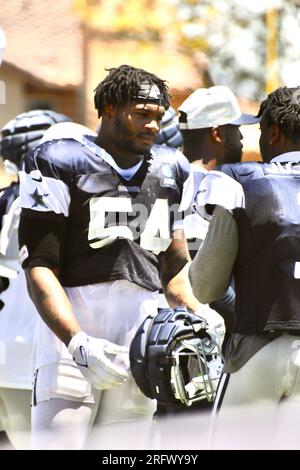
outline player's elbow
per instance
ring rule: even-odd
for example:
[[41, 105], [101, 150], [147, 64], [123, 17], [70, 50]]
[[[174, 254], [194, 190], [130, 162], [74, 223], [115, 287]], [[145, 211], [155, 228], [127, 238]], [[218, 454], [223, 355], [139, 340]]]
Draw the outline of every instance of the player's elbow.
[[204, 304], [208, 304], [216, 300], [224, 291], [224, 287], [218, 286], [213, 282], [211, 282], [205, 278], [202, 274], [196, 271], [192, 264], [189, 269], [189, 278], [193, 293], [196, 298], [200, 303]]

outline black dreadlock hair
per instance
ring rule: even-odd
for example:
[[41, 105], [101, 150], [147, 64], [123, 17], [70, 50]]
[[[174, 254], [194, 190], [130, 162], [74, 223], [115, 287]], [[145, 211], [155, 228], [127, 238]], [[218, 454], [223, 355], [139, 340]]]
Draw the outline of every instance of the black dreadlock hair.
[[98, 119], [102, 116], [105, 104], [111, 104], [120, 107], [124, 106], [135, 101], [142, 82], [146, 81], [151, 85], [156, 85], [159, 89], [162, 96], [161, 104], [167, 109], [169, 108], [170, 104], [169, 102], [170, 98], [169, 90], [166, 82], [155, 75], [144, 70], [127, 65], [122, 65], [117, 68], [104, 69], [110, 72], [103, 81], [98, 84], [94, 91], [95, 93], [94, 99], [95, 107], [98, 111]]
[[277, 89], [268, 95], [267, 99], [262, 102], [257, 116], [261, 117], [263, 114], [267, 121], [268, 126], [276, 124], [284, 135], [295, 143], [298, 143], [300, 139], [300, 87], [290, 88], [285, 86]]

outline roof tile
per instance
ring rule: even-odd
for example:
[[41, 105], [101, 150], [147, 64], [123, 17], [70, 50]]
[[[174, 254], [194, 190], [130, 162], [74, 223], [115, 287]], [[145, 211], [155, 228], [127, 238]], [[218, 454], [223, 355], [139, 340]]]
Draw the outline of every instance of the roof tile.
[[82, 32], [80, 26], [81, 22], [79, 17], [72, 8], [72, 0], [60, 0], [56, 2], [33, 0], [14, 0], [1, 3], [1, 26], [6, 33], [7, 44], [4, 54], [4, 60], [33, 75], [42, 80], [57, 86], [78, 86], [82, 81]]

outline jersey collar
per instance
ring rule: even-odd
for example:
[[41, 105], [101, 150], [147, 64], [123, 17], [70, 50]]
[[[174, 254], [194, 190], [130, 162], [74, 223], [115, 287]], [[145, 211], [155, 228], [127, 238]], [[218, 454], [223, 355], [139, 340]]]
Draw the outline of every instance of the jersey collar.
[[289, 162], [299, 162], [300, 164], [300, 151], [295, 151], [291, 152], [287, 152], [283, 154], [277, 156], [273, 158], [270, 162], [270, 163], [274, 163], [278, 162], [282, 163]]

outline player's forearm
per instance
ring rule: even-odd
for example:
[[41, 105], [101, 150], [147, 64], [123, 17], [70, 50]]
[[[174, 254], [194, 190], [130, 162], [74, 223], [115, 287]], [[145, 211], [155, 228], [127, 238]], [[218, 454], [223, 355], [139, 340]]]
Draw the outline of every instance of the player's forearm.
[[28, 289], [31, 297], [41, 317], [51, 330], [67, 345], [73, 336], [75, 334], [81, 330], [80, 326], [73, 313], [71, 305], [62, 287], [54, 273], [49, 268], [43, 267], [35, 267], [26, 269], [26, 274], [28, 285]]
[[176, 276], [171, 279], [165, 287], [165, 295], [169, 304], [173, 308], [179, 306], [183, 306], [187, 307], [189, 311], [195, 312], [199, 307], [199, 303], [193, 293], [189, 280], [188, 275], [188, 271], [190, 263], [187, 263], [184, 267]]
[[188, 265], [190, 258], [186, 239], [182, 230], [177, 230], [173, 235], [172, 243], [164, 255], [162, 262], [161, 277], [162, 284], [168, 303], [174, 308], [177, 306], [185, 306], [194, 312], [198, 307], [199, 303], [193, 294], [188, 276]]

